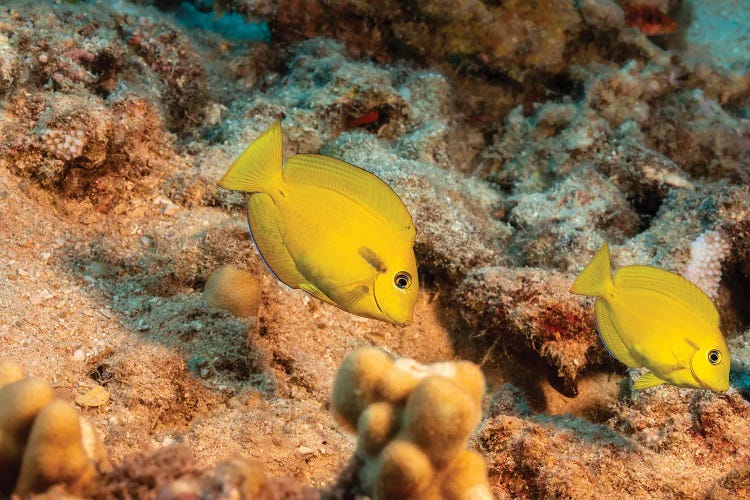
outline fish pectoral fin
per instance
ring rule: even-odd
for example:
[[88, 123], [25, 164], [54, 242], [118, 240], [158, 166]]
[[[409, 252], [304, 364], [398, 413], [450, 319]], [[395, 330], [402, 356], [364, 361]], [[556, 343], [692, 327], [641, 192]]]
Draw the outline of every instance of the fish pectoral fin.
[[658, 377], [653, 373], [648, 373], [641, 376], [634, 382], [633, 389], [640, 390], [667, 383]]
[[370, 281], [372, 280], [362, 280], [347, 285], [341, 288], [341, 292], [336, 294], [342, 303], [341, 306], [347, 311], [357, 310], [356, 304], [366, 297], [372, 295], [372, 287]]
[[331, 304], [336, 305], [334, 301], [331, 299], [324, 293], [315, 285], [309, 282], [301, 282], [298, 287], [309, 294], [323, 301]]
[[405, 205], [396, 193], [381, 179], [368, 171], [345, 162], [328, 156], [312, 154], [297, 154], [289, 159], [284, 167], [283, 174], [285, 180], [291, 184], [310, 185], [337, 192], [353, 200], [373, 213], [387, 220], [406, 240], [414, 244], [416, 232], [412, 219]]
[[606, 349], [612, 356], [631, 368], [642, 366], [633, 356], [623, 342], [619, 334], [615, 325], [613, 315], [610, 307], [603, 299], [598, 299], [595, 304], [595, 314], [599, 335]]
[[676, 371], [684, 369], [688, 368], [687, 367], [686, 363], [680, 358], [678, 356], [673, 349], [671, 352], [675, 360], [675, 364], [670, 367], [670, 371]]
[[278, 279], [293, 288], [300, 288], [300, 283], [308, 281], [299, 271], [283, 240], [279, 226], [279, 212], [271, 197], [264, 193], [251, 194], [248, 200], [247, 213], [251, 235], [258, 249], [265, 264]]
[[712, 325], [718, 326], [720, 321], [718, 311], [709, 297], [697, 286], [685, 278], [674, 273], [649, 266], [632, 265], [621, 268], [617, 271], [614, 280], [615, 286], [622, 288], [636, 288], [658, 292], [696, 312], [707, 322]]

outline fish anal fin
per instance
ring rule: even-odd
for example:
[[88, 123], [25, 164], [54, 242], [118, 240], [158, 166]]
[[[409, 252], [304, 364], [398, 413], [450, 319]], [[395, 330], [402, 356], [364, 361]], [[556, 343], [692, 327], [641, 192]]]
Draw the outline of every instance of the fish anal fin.
[[692, 310], [711, 325], [718, 326], [720, 321], [718, 312], [712, 301], [699, 287], [680, 275], [664, 270], [649, 266], [635, 266], [620, 267], [615, 276], [614, 283], [619, 288], [635, 288], [648, 290], [664, 294], [673, 300]]
[[637, 390], [641, 390], [667, 383], [658, 377], [653, 373], [648, 373], [641, 376], [634, 382], [633, 389]]
[[292, 257], [284, 244], [279, 226], [279, 212], [270, 196], [264, 193], [257, 193], [250, 196], [248, 200], [248, 220], [252, 237], [265, 264], [278, 279], [293, 288], [300, 288], [300, 283], [308, 281], [299, 271]]
[[595, 304], [595, 313], [598, 332], [603, 344], [611, 355], [629, 367], [637, 367], [641, 365], [633, 356], [621, 339], [616, 327], [610, 306], [603, 299], [598, 299]]
[[334, 301], [331, 299], [315, 285], [309, 282], [301, 282], [298, 287], [309, 294], [325, 302], [336, 305]]
[[373, 213], [391, 223], [398, 233], [403, 235], [405, 240], [414, 243], [416, 233], [412, 218], [399, 196], [382, 180], [372, 173], [343, 161], [328, 156], [312, 154], [297, 154], [289, 159], [284, 167], [283, 176], [288, 184], [311, 185], [336, 192], [355, 201]]

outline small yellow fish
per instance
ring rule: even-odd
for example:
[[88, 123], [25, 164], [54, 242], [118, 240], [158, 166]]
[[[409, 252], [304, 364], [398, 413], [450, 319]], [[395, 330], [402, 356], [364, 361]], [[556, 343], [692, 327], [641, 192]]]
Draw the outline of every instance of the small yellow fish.
[[624, 266], [616, 272], [613, 280], [611, 274], [609, 249], [606, 242], [575, 281], [570, 291], [576, 294], [598, 297], [595, 306], [596, 323], [603, 344], [614, 357], [630, 367], [647, 367], [651, 372], [635, 380], [634, 389], [642, 389], [666, 383], [681, 387], [698, 388], [722, 392], [729, 389], [730, 352], [719, 328], [719, 313], [707, 295], [691, 282], [676, 274], [649, 266]]
[[252, 236], [263, 259], [275, 276], [290, 287], [302, 289], [315, 297], [351, 313], [404, 326], [411, 323], [419, 285], [413, 248], [416, 233], [412, 218], [396, 193], [377, 176], [338, 159], [317, 154], [298, 154], [289, 158], [282, 168], [282, 138], [280, 122], [276, 121], [241, 154], [218, 183], [222, 188], [248, 192], [247, 216]]

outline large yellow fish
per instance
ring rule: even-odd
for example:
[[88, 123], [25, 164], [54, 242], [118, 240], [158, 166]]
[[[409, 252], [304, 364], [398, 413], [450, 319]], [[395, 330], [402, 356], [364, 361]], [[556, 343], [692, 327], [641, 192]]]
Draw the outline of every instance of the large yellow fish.
[[403, 326], [410, 324], [419, 286], [414, 252], [415, 230], [411, 216], [397, 194], [377, 176], [338, 159], [316, 154], [298, 154], [289, 158], [282, 169], [282, 139], [280, 122], [276, 121], [241, 154], [218, 183], [223, 188], [248, 192], [247, 215], [251, 233], [262, 258], [273, 273], [284, 283], [357, 315], [378, 319]]
[[719, 327], [719, 313], [709, 297], [690, 281], [674, 273], [648, 266], [624, 266], [616, 272], [613, 280], [611, 275], [609, 249], [606, 242], [570, 287], [572, 293], [598, 297], [595, 306], [596, 322], [601, 339], [608, 351], [617, 359], [630, 367], [647, 367], [651, 372], [638, 378], [634, 385], [634, 389], [642, 389], [665, 383], [683, 387], [707, 389], [724, 393], [729, 387], [730, 353]]

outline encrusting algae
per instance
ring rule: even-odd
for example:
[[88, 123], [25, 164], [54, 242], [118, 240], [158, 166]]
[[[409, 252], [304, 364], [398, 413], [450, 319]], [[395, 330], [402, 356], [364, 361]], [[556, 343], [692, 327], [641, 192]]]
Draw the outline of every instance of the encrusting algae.
[[282, 170], [282, 142], [280, 122], [276, 121], [241, 154], [218, 183], [220, 187], [248, 192], [247, 216], [253, 238], [267, 266], [282, 282], [351, 313], [404, 326], [411, 323], [419, 285], [413, 248], [416, 233], [410, 214], [396, 193], [375, 175], [340, 160], [321, 155], [299, 154], [289, 158]]
[[632, 368], [647, 367], [651, 372], [642, 376], [634, 383], [634, 389], [643, 389], [666, 383], [682, 387], [705, 389], [722, 392], [729, 389], [730, 354], [719, 326], [719, 315], [715, 306], [702, 290], [686, 279], [676, 274], [649, 266], [624, 266], [611, 277], [609, 248], [606, 242], [572, 285], [571, 293], [597, 297], [595, 308], [597, 326], [603, 344], [615, 358]]

